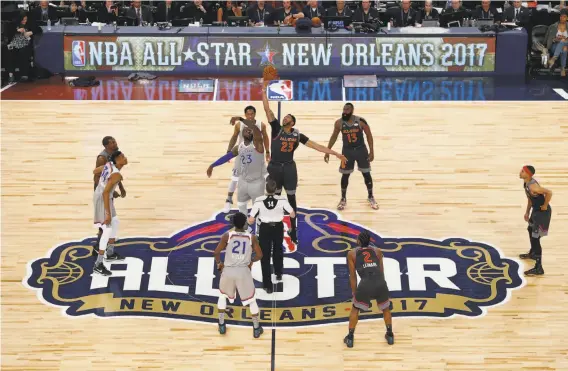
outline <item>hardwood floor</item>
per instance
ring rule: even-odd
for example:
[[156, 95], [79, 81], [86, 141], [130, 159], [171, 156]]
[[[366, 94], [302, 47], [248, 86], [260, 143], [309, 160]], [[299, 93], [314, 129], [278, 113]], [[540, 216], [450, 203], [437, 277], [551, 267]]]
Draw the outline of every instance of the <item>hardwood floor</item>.
[[[364, 226], [387, 238], [419, 237], [439, 241], [452, 236], [488, 244], [515, 264], [518, 254], [528, 250], [527, 226], [523, 219], [526, 201], [518, 171], [528, 162], [537, 168], [536, 179], [553, 191], [550, 235], [542, 239], [545, 276], [521, 280], [497, 306], [486, 307], [486, 314], [475, 318], [459, 315], [448, 318], [401, 316], [392, 319], [397, 342], [390, 348], [383, 339], [384, 325], [381, 319], [359, 322], [354, 349], [347, 349], [342, 340], [348, 329], [344, 320], [329, 324], [323, 315], [318, 321], [326, 326], [276, 328], [273, 354], [275, 370], [568, 370], [568, 348], [565, 333], [568, 328], [568, 249], [568, 186], [566, 166], [568, 162], [567, 103], [497, 102], [471, 103], [432, 102], [410, 103], [355, 103], [355, 113], [368, 119], [375, 138], [375, 158], [372, 168], [376, 198], [382, 209], [373, 212], [366, 203], [367, 191], [358, 171], [350, 177], [347, 209], [339, 214], [347, 227]], [[149, 369], [172, 370], [265, 370], [271, 368], [272, 336], [269, 323], [261, 339], [253, 339], [250, 327], [229, 326], [228, 334], [222, 338], [213, 326], [198, 319], [170, 321], [160, 317], [131, 317], [91, 315], [65, 316], [66, 306], [45, 305], [57, 279], [42, 281], [42, 290], [28, 288], [28, 280], [40, 266], [27, 264], [50, 255], [50, 248], [95, 236], [92, 221], [92, 170], [104, 135], [113, 135], [130, 162], [123, 171], [127, 197], [116, 201], [122, 238], [171, 236], [193, 224], [203, 222], [222, 209], [232, 165], [216, 168], [211, 179], [204, 174], [209, 164], [225, 153], [232, 130], [228, 118], [241, 114], [246, 103], [192, 102], [112, 102], [2, 101], [2, 278], [2, 370], [120, 370]], [[334, 158], [326, 165], [321, 154], [303, 146], [296, 153], [299, 174], [298, 201], [299, 207], [335, 210], [340, 195], [338, 163]], [[282, 113], [294, 113], [300, 131], [325, 146], [343, 106], [340, 102], [283, 102]], [[80, 266], [82, 274], [60, 273], [72, 282], [60, 289], [79, 298], [104, 292], [104, 288], [95, 290], [81, 254], [88, 253], [86, 242], [67, 258], [67, 262]], [[193, 264], [205, 255], [186, 255], [181, 251], [162, 255], [170, 259], [169, 277], [194, 276], [179, 263], [188, 259]], [[338, 303], [350, 298], [342, 268], [337, 268], [335, 278], [318, 289], [334, 286]], [[303, 286], [298, 302], [307, 305], [327, 305], [333, 298], [318, 299], [313, 286]], [[113, 278], [108, 287], [115, 296], [133, 296], [137, 291], [124, 288], [127, 279]], [[460, 266], [458, 261], [457, 286], [464, 284], [461, 294], [476, 296]], [[252, 102], [258, 110], [257, 118], [266, 121], [261, 102]], [[394, 293], [396, 306], [406, 291], [406, 277], [401, 291]], [[148, 290], [145, 295], [168, 299], [167, 293]], [[259, 299], [259, 306], [270, 311], [272, 301]], [[386, 245], [385, 256], [401, 260]], [[530, 268], [531, 262], [518, 261], [522, 270]], [[419, 246], [403, 254], [410, 256], [424, 248]], [[74, 284], [87, 290], [69, 291]], [[428, 287], [440, 282], [434, 279], [424, 284]], [[300, 255], [286, 255], [302, 263]], [[209, 303], [214, 307], [217, 299], [211, 296]], [[52, 255], [51, 266], [58, 260]]]

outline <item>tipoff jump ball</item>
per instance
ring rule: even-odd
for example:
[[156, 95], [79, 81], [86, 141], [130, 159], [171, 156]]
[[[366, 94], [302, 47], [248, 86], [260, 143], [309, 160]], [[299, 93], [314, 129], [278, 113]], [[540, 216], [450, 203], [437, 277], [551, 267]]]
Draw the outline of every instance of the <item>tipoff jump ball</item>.
[[266, 66], [263, 71], [263, 77], [264, 81], [267, 81], [276, 80], [280, 77], [278, 77], [278, 73], [275, 67], [271, 65], [267, 66]]

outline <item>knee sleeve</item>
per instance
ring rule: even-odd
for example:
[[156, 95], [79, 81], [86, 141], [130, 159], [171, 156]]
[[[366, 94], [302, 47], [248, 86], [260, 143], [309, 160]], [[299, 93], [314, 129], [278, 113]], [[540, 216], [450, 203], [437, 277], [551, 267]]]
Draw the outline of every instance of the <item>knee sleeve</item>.
[[99, 250], [101, 250], [105, 251], [107, 247], [109, 239], [111, 238], [112, 231], [112, 227], [111, 226], [103, 225], [102, 228], [102, 233], [101, 238], [99, 244]]
[[341, 188], [343, 189], [347, 189], [349, 182], [349, 178], [350, 174], [343, 174], [341, 178]]
[[111, 221], [111, 229], [110, 238], [112, 239], [116, 239], [118, 235], [118, 232], [120, 223], [118, 217], [113, 217]]
[[226, 296], [222, 294], [222, 295], [219, 296], [217, 306], [219, 311], [224, 311], [227, 307], [227, 300]]
[[257, 315], [259, 312], [259, 308], [257, 303], [255, 298], [255, 300], [250, 303], [249, 305], [251, 314], [253, 315]]
[[367, 187], [367, 188], [371, 188], [373, 184], [372, 178], [370, 173], [363, 173], [364, 181]]

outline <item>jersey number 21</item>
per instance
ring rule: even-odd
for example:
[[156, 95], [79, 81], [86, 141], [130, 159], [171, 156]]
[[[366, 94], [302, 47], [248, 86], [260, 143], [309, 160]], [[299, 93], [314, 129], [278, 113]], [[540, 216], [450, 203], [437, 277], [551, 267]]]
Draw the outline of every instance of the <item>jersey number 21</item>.
[[[238, 254], [240, 255], [245, 254], [246, 248], [246, 242], [235, 240], [233, 243], [232, 253], [234, 254]], [[242, 246], [242, 250], [239, 251], [239, 250]]]

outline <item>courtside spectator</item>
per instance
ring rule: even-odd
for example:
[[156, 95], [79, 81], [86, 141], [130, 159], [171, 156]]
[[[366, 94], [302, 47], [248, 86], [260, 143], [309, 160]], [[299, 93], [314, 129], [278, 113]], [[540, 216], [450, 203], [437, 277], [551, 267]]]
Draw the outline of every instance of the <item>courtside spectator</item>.
[[79, 8], [77, 3], [75, 2], [71, 2], [69, 10], [70, 8], [71, 16], [72, 18], [76, 18], [80, 23], [82, 23], [86, 22], [86, 15], [84, 10]]
[[247, 10], [247, 15], [249, 19], [252, 23], [260, 23], [260, 22], [264, 23], [269, 18], [271, 14], [274, 10], [270, 4], [266, 4], [264, 0], [260, 0], [255, 4], [251, 5]]
[[203, 24], [210, 24], [217, 19], [217, 16], [211, 9], [208, 5], [204, 5], [202, 0], [194, 0], [193, 2], [185, 6], [182, 11], [181, 18], [191, 18], [198, 22], [203, 19]]
[[311, 19], [316, 17], [321, 19], [325, 14], [324, 8], [320, 5], [318, 5], [318, 1], [316, 0], [310, 0], [303, 10], [304, 17]]
[[401, 27], [414, 26], [416, 22], [416, 18], [417, 12], [411, 8], [411, 4], [410, 0], [401, 0], [401, 8], [395, 7], [391, 8], [387, 10], [387, 18], [392, 19], [395, 27]]
[[7, 68], [9, 75], [9, 81], [12, 82], [15, 80], [15, 69], [18, 68], [20, 76], [20, 81], [24, 81], [28, 80], [29, 76], [31, 62], [31, 58], [33, 54], [33, 36], [41, 33], [43, 31], [32, 20], [28, 20], [28, 14], [24, 12], [20, 14], [18, 21], [14, 24], [11, 24], [10, 29], [6, 30], [10, 34], [7, 49], [8, 49]]
[[500, 20], [500, 16], [496, 9], [491, 6], [491, 0], [482, 0], [481, 7], [477, 7], [473, 12], [472, 17], [475, 19], [479, 19], [486, 20], [491, 19], [495, 21]]
[[562, 9], [560, 13], [560, 17], [559, 21], [549, 26], [545, 38], [547, 47], [553, 57], [549, 61], [549, 67], [552, 68], [555, 64], [558, 58], [560, 57], [561, 65], [561, 76], [566, 77], [566, 66], [568, 54], [568, 28], [567, 24], [568, 14], [568, 9]]
[[352, 17], [352, 11], [348, 8], [345, 7], [345, 1], [343, 0], [340, 0], [336, 1], [336, 7], [332, 7], [328, 9], [327, 10], [327, 16], [342, 17]]
[[136, 23], [137, 25], [143, 22], [149, 23], [153, 23], [153, 16], [151, 10], [147, 7], [141, 5], [141, 1], [133, 1], [131, 7], [127, 11], [126, 15], [130, 18], [134, 18], [137, 20]]
[[40, 1], [40, 6], [33, 9], [31, 13], [31, 21], [36, 24], [41, 21], [46, 22], [50, 19], [52, 24], [56, 23], [58, 20], [57, 12], [55, 8], [50, 6], [48, 1]]
[[273, 19], [275, 23], [279, 22], [288, 25], [292, 24], [293, 19], [298, 19], [304, 17], [303, 13], [299, 12], [296, 8], [292, 7], [291, 1], [285, 0], [283, 3], [283, 7], [277, 9], [273, 14]]
[[104, 6], [99, 9], [98, 14], [98, 21], [100, 22], [109, 24], [114, 22], [117, 21], [118, 15], [118, 6], [114, 4], [112, 0], [109, 0], [105, 1]]
[[379, 19], [379, 13], [377, 9], [371, 7], [370, 0], [363, 0], [360, 7], [354, 12], [353, 20], [357, 22], [368, 22], [372, 19]]
[[418, 13], [417, 11], [417, 16], [416, 23], [423, 24], [421, 23], [425, 20], [435, 20], [439, 19], [439, 12], [434, 8], [431, 0], [427, 0], [424, 4], [424, 9], [421, 9]]
[[234, 3], [231, 1], [225, 1], [222, 7], [219, 8], [217, 12], [217, 21], [220, 22], [227, 22], [227, 18], [229, 17], [242, 16], [242, 12], [241, 8], [238, 7], [236, 3]]
[[522, 1], [518, 0], [513, 1], [513, 5], [505, 9], [504, 14], [504, 20], [507, 22], [521, 23], [524, 24], [529, 21], [530, 15], [528, 8], [522, 6]]
[[176, 3], [173, 3], [172, 0], [166, 0], [159, 3], [157, 7], [157, 11], [154, 19], [158, 22], [170, 22], [175, 19], [179, 18], [179, 11]]
[[445, 8], [442, 12], [442, 14], [453, 12], [453, 13], [457, 12], [461, 12], [465, 11], [465, 9], [462, 5], [460, 0], [451, 0], [451, 6], [447, 8]]

